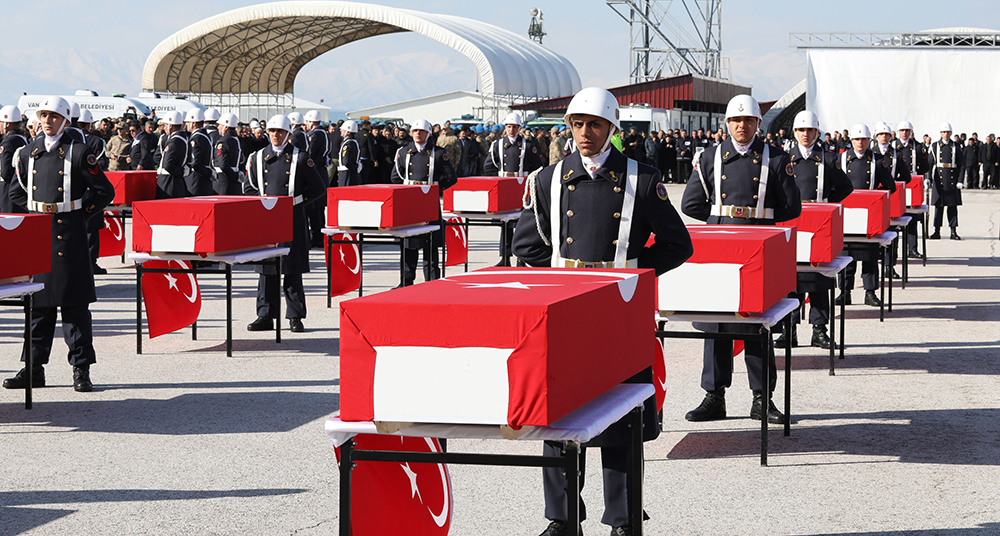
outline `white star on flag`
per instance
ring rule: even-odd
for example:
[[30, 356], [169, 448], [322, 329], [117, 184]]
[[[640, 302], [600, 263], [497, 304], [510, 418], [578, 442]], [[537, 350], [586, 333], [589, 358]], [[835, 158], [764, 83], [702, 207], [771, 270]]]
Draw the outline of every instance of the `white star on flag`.
[[174, 289], [180, 292], [179, 288], [177, 285], [177, 278], [173, 277], [170, 273], [166, 273], [164, 274], [168, 282], [170, 288]]
[[563, 285], [549, 284], [533, 284], [529, 285], [514, 281], [515, 282], [495, 283], [462, 283], [460, 284], [467, 285], [466, 288], [499, 288], [522, 289], [530, 289], [531, 287], [554, 286], [561, 286]]
[[400, 464], [410, 481], [411, 491], [411, 499], [415, 496], [419, 499], [421, 503], [423, 502], [420, 493], [419, 489], [416, 483], [417, 474], [412, 470], [408, 463]]

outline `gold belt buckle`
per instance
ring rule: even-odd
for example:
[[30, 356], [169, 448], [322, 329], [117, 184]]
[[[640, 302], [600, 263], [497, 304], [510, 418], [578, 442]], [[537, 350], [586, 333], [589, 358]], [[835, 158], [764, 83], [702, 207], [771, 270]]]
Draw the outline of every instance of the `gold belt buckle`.
[[42, 203], [42, 212], [47, 214], [51, 214], [56, 213], [57, 209], [57, 204], [53, 203]]
[[747, 207], [733, 207], [732, 211], [733, 217], [742, 218], [747, 218], [748, 216], [749, 215], [745, 215], [745, 208]]

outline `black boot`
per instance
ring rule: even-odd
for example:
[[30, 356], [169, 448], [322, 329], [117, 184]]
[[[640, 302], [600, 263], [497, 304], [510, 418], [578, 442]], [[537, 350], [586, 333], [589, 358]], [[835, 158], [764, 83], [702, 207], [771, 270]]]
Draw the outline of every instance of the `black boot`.
[[[27, 385], [27, 372], [26, 368], [22, 368], [16, 375], [3, 381], [3, 387], [7, 389], [24, 389]], [[45, 377], [43, 365], [36, 365], [32, 367], [32, 388], [45, 387]]]
[[935, 230], [933, 234], [928, 237], [928, 239], [935, 240], [937, 240], [941, 238], [940, 233], [940, 227], [935, 227]]
[[851, 290], [847, 290], [839, 295], [835, 300], [835, 305], [852, 305], [851, 296]]
[[[570, 532], [570, 528], [567, 522], [563, 521], [551, 521], [548, 527], [542, 532], [540, 536], [569, 536]], [[582, 530], [580, 530], [580, 534], [582, 535]]]
[[688, 412], [685, 416], [686, 420], [696, 422], [726, 419], [725, 392], [724, 387], [714, 391], [707, 391], [706, 395], [701, 404], [695, 409]]
[[880, 299], [876, 294], [874, 290], [866, 290], [865, 297], [864, 301], [865, 305], [876, 307], [881, 307], [883, 303]]
[[91, 392], [93, 388], [89, 373], [89, 365], [73, 367], [74, 385], [74, 390], [78, 392]]
[[[753, 401], [750, 413], [750, 418], [756, 420], [761, 420], [762, 406], [763, 396], [762, 391], [753, 391]], [[767, 412], [768, 423], [773, 424], [785, 424], [785, 416], [774, 406], [773, 399], [769, 401], [769, 406]]]
[[813, 332], [811, 342], [811, 346], [829, 350], [832, 347], [836, 348], [836, 344], [828, 337], [826, 326], [824, 325], [813, 325]]
[[962, 240], [962, 239], [957, 233], [957, 227], [952, 227], [951, 230], [950, 239], [953, 240]]
[[790, 339], [791, 347], [794, 348], [798, 346], [797, 341], [797, 324], [793, 323], [791, 329], [791, 334], [790, 338], [786, 337], [784, 330], [774, 342], [774, 348], [786, 348], [786, 346], [789, 342], [789, 338]]
[[250, 323], [247, 327], [248, 331], [269, 331], [274, 329], [273, 319], [264, 317], [258, 317], [254, 322]]
[[908, 252], [908, 257], [912, 259], [922, 259], [923, 255], [915, 249], [913, 249]]

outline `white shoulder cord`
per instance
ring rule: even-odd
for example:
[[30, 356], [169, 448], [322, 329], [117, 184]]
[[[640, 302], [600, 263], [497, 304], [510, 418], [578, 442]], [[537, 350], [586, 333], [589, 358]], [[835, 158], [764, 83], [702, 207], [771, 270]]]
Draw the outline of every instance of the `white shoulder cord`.
[[[542, 168], [538, 168], [527, 177], [527, 182], [526, 187], [522, 196], [522, 205], [524, 209], [532, 209], [534, 214], [537, 231], [545, 246], [551, 246], [551, 242], [546, 236], [541, 227], [538, 212], [537, 202], [536, 183], [537, 178]], [[557, 163], [553, 175], [561, 169], [560, 163]]]
[[550, 203], [549, 212], [550, 236], [552, 251], [550, 266], [554, 267], [558, 267], [562, 264], [561, 251], [561, 183], [561, 172], [563, 160], [555, 165], [550, 183]]
[[627, 268], [627, 255], [632, 224], [632, 217], [634, 210], [634, 204], [637, 185], [637, 176], [638, 164], [636, 160], [629, 158], [627, 165], [627, 179], [620, 220], [617, 244], [614, 263], [614, 268], [618, 268], [622, 269]]
[[816, 200], [819, 202], [827, 202], [827, 198], [824, 196], [825, 192], [825, 151], [820, 150], [820, 165], [817, 174], [817, 185]]
[[25, 147], [23, 146], [15, 150], [13, 157], [13, 162], [15, 169], [15, 176], [23, 189], [28, 190], [24, 183], [21, 179], [20, 174], [20, 156], [22, 149]]

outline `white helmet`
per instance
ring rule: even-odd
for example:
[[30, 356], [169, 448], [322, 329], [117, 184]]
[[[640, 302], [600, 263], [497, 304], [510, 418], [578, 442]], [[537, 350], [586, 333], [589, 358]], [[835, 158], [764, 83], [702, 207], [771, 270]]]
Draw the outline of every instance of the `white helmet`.
[[193, 108], [188, 110], [184, 118], [184, 122], [199, 123], [205, 121], [205, 115], [204, 111], [199, 108]]
[[310, 110], [305, 114], [304, 119], [307, 122], [315, 122], [317, 123], [322, 121], [319, 111], [315, 110]]
[[71, 105], [64, 98], [56, 96], [49, 96], [44, 98], [41, 104], [36, 111], [36, 117], [40, 118], [40, 113], [44, 111], [48, 111], [56, 113], [62, 116], [66, 119], [71, 119]]
[[793, 123], [793, 130], [806, 128], [819, 129], [819, 120], [815, 113], [805, 110], [798, 113], [795, 117]]
[[78, 103], [73, 102], [71, 106], [70, 113], [70, 118], [74, 119], [80, 117], [81, 113], [81, 109]]
[[858, 139], [862, 138], [869, 139], [872, 137], [868, 126], [864, 124], [855, 124], [850, 130], [850, 139]]
[[290, 119], [286, 116], [281, 114], [273, 115], [267, 122], [266, 125], [266, 130], [277, 129], [284, 130], [291, 133], [292, 127]]
[[20, 123], [22, 115], [20, 109], [14, 105], [7, 105], [0, 108], [0, 123]]
[[892, 130], [887, 123], [883, 121], [876, 122], [874, 134], [876, 135], [886, 133], [892, 135]]
[[520, 126], [522, 123], [522, 118], [519, 112], [510, 112], [504, 119], [502, 123], [504, 125], [509, 125], [511, 124]]
[[423, 130], [428, 132], [432, 132], [432, 126], [430, 122], [424, 119], [419, 119], [414, 121], [411, 127], [411, 130]]
[[946, 123], [942, 123], [939, 129], [939, 132], [953, 132], [952, 127], [950, 123], [944, 122]]
[[166, 113], [163, 118], [162, 122], [168, 125], [172, 125], [177, 126], [182, 125], [184, 121], [184, 117], [180, 111], [174, 110]]
[[343, 123], [340, 128], [342, 131], [346, 131], [352, 133], [358, 133], [358, 127], [356, 122], [352, 120], [348, 120]]
[[261, 128], [261, 127], [260, 123], [256, 120], [252, 120], [249, 125], [252, 130], [256, 130]]
[[743, 94], [733, 97], [729, 102], [726, 111], [725, 119], [750, 116], [762, 120], [759, 103], [752, 96]]
[[582, 114], [600, 117], [610, 122], [616, 130], [620, 130], [618, 99], [606, 89], [598, 87], [589, 87], [581, 90], [575, 95], [569, 104], [563, 121], [569, 126], [569, 119], [571, 115]]
[[209, 122], [218, 122], [221, 116], [221, 112], [215, 108], [208, 108], [204, 113], [204, 121]]
[[236, 115], [232, 113], [226, 113], [219, 116], [218, 123], [221, 125], [230, 128], [236, 128], [238, 125], [238, 119]]
[[95, 122], [92, 113], [87, 109], [82, 109], [81, 114], [78, 120], [78, 123], [82, 123], [89, 124]]
[[905, 121], [905, 120], [900, 122], [897, 126], [897, 131], [900, 130], [913, 130], [913, 126], [909, 121]]
[[303, 125], [305, 122], [304, 118], [302, 114], [298, 112], [293, 112], [287, 115], [291, 125]]

